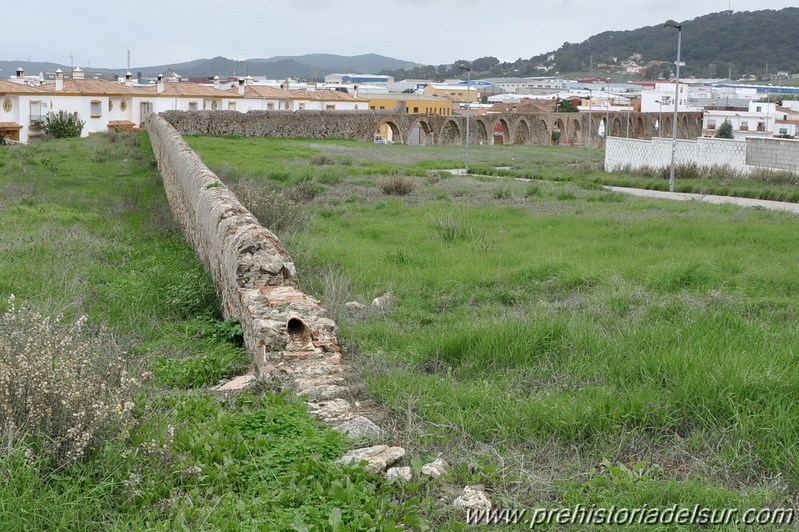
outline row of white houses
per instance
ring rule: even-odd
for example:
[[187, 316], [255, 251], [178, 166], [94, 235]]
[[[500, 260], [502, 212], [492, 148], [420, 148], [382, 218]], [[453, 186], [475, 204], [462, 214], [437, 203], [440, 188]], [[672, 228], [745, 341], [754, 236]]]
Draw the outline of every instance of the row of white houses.
[[84, 122], [83, 135], [119, 128], [127, 129], [141, 127], [147, 113], [171, 110], [220, 110], [246, 112], [252, 110], [275, 110], [290, 111], [313, 110], [334, 110], [353, 111], [369, 109], [368, 101], [345, 92], [330, 90], [288, 90], [250, 83], [249, 80], [239, 80], [239, 85], [224, 89], [219, 87], [159, 79], [156, 84], [146, 87], [135, 87], [129, 74], [124, 82], [117, 82], [83, 78], [82, 71], [75, 69], [70, 80], [64, 80], [62, 72], [57, 72], [54, 82], [32, 85], [21, 76], [7, 80], [0, 80], [0, 133], [8, 139], [25, 143], [41, 135], [41, 122], [48, 112], [67, 111]]

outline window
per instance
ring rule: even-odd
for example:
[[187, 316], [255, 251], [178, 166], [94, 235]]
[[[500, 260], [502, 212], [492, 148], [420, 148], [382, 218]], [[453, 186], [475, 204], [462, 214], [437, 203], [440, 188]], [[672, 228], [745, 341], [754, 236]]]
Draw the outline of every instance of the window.
[[235, 111], [236, 109], [236, 102], [228, 102], [228, 110], [231, 111]]
[[369, 108], [374, 111], [376, 108], [374, 105]]
[[354, 109], [354, 110], [358, 111], [356, 110], [359, 110], [359, 105], [357, 104], [355, 104]]
[[300, 102], [298, 108], [300, 110], [304, 110], [305, 108], [305, 104], [304, 102]]
[[120, 109], [123, 113], [124, 112], [127, 110], [127, 101], [123, 99], [120, 103]]
[[765, 123], [763, 122], [759, 122], [757, 126], [757, 131], [763, 132], [766, 130], [765, 127]]
[[13, 108], [13, 104], [11, 99], [10, 98], [6, 98], [3, 102], [3, 103], [2, 107], [5, 112], [11, 112]]
[[212, 100], [211, 105], [211, 109], [212, 111], [216, 111], [218, 108], [218, 101], [216, 100]]
[[419, 113], [419, 107], [414, 107], [414, 108], [413, 112], [415, 113]]
[[275, 104], [270, 102], [270, 103], [267, 104], [267, 110], [269, 110], [271, 111], [275, 109]]
[[31, 125], [37, 124], [41, 123], [42, 119], [42, 106], [41, 101], [30, 101], [30, 121]]
[[716, 128], [716, 120], [714, 119], [709, 119], [708, 122], [708, 129], [713, 130], [717, 129]]
[[762, 112], [762, 106], [757, 106], [756, 108], [756, 112]]
[[113, 102], [114, 101], [109, 98], [108, 103], [108, 110], [109, 112], [113, 111], [114, 107]]
[[189, 104], [189, 111], [197, 111], [198, 109], [198, 103], [195, 101], [190, 101]]
[[90, 116], [93, 118], [98, 118], [102, 116], [101, 105], [102, 102], [99, 100], [92, 100], [90, 106], [91, 104], [90, 111]]
[[385, 107], [384, 106], [380, 106], [380, 110], [385, 110]]
[[325, 110], [335, 110], [335, 104], [326, 104]]
[[740, 125], [740, 130], [743, 131], [748, 131], [749, 129], [748, 121], [742, 121]]

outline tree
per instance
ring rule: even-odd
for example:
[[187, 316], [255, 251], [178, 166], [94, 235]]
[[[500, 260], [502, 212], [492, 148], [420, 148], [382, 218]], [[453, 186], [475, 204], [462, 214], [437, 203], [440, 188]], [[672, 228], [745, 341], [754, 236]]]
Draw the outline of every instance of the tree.
[[74, 115], [63, 110], [61, 110], [56, 113], [50, 112], [46, 114], [42, 124], [42, 128], [48, 138], [59, 138], [78, 137], [80, 136], [85, 123], [77, 118], [76, 114]]
[[734, 139], [734, 133], [733, 135], [732, 125], [729, 120], [725, 119], [724, 123], [720, 126], [716, 134], [716, 138], [727, 139]]
[[568, 113], [579, 112], [578, 107], [570, 100], [566, 99], [559, 101], [556, 108], [558, 112]]

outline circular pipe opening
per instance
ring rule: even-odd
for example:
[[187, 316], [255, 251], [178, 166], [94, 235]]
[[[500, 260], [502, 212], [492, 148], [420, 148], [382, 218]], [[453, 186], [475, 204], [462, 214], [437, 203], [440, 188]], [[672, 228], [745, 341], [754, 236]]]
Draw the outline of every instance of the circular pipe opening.
[[309, 327], [300, 318], [290, 318], [287, 324], [287, 330], [290, 345], [299, 348], [303, 348], [307, 346], [311, 343], [311, 333]]

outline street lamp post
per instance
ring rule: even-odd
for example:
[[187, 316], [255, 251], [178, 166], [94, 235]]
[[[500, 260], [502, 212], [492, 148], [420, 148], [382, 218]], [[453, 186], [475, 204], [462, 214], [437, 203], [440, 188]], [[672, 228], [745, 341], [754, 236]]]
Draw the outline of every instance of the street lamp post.
[[658, 137], [662, 137], [662, 105], [663, 105], [661, 100], [657, 100], [653, 103], [658, 103], [659, 105], [659, 111], [658, 130]]
[[592, 89], [589, 88], [589, 131], [589, 147], [593, 147], [593, 134], [592, 129], [593, 131], [592, 118]]
[[673, 20], [669, 20], [663, 25], [668, 28], [673, 28], [677, 30], [678, 34], [677, 59], [676, 64], [675, 89], [675, 102], [673, 122], [672, 133], [672, 146], [671, 165], [669, 183], [669, 191], [674, 193], [675, 183], [675, 171], [676, 145], [678, 122], [678, 111], [680, 86], [679, 88], [680, 78], [681, 34], [682, 26]]
[[470, 106], [471, 104], [470, 99], [471, 77], [471, 67], [459, 66], [459, 69], [467, 71], [467, 107], [466, 130], [466, 156], [465, 171], [468, 175], [470, 171]]

